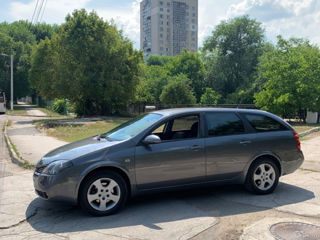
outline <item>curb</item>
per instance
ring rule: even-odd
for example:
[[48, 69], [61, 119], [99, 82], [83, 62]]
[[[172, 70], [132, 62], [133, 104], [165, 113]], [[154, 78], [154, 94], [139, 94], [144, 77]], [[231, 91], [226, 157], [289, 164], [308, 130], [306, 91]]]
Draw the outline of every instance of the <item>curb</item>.
[[26, 164], [32, 166], [30, 167], [34, 167], [34, 166], [29, 164], [28, 161], [25, 160], [18, 156], [17, 155], [13, 149], [10, 142], [9, 137], [7, 134], [7, 123], [9, 122], [5, 122], [4, 128], [4, 132], [3, 130], [5, 140], [8, 150], [11, 160], [13, 163], [25, 168]]
[[320, 127], [316, 127], [309, 130], [301, 133], [299, 133], [299, 137], [304, 137], [315, 132], [319, 132], [320, 131]]

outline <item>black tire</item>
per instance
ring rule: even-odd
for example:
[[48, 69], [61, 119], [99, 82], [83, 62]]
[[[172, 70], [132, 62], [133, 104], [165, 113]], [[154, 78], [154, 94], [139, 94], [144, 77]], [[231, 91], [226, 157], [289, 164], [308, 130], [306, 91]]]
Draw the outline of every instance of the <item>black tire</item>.
[[[79, 202], [81, 207], [87, 212], [92, 215], [97, 216], [105, 216], [114, 214], [120, 210], [124, 207], [128, 197], [128, 187], [125, 181], [122, 176], [115, 172], [111, 171], [98, 171], [86, 179], [84, 181], [80, 190], [79, 197]], [[114, 181], [119, 186], [115, 188], [120, 192], [117, 193], [120, 197], [117, 203], [112, 202], [111, 207], [110, 209], [104, 210], [98, 210], [91, 205], [96, 204], [98, 208], [101, 205], [100, 200], [89, 203], [87, 195], [90, 187], [90, 191], [95, 187], [91, 185], [95, 182], [100, 179], [102, 182], [106, 179], [110, 179]], [[104, 197], [109, 196], [108, 194]], [[102, 194], [107, 194], [106, 192]]]
[[[277, 166], [273, 161], [268, 158], [263, 158], [253, 162], [248, 171], [246, 178], [245, 184], [244, 184], [246, 189], [251, 192], [261, 195], [269, 194], [273, 192], [276, 188], [278, 184], [280, 175], [279, 170]], [[257, 177], [258, 175], [259, 177], [259, 171], [261, 171], [261, 166], [265, 166], [264, 169], [273, 168], [273, 172], [270, 176], [266, 174], [262, 176], [262, 180], [254, 180], [255, 172]], [[268, 183], [273, 181], [273, 185]], [[263, 182], [266, 180], [269, 182]], [[265, 188], [266, 189], [261, 189], [261, 188]]]

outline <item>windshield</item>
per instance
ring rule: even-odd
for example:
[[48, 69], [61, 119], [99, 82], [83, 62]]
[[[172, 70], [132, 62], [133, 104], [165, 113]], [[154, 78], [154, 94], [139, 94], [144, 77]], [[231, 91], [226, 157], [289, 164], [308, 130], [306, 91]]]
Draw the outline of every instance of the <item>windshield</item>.
[[153, 113], [151, 114], [143, 115], [124, 123], [110, 131], [102, 135], [102, 137], [106, 137], [111, 139], [109, 140], [122, 141], [134, 137], [144, 130], [145, 129], [149, 127], [156, 122], [162, 117], [162, 115]]

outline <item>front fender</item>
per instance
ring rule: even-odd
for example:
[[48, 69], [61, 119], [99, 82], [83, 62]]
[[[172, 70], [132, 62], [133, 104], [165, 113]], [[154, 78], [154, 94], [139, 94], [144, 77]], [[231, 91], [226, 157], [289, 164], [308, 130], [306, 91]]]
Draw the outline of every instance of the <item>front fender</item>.
[[81, 185], [86, 176], [87, 176], [94, 171], [101, 168], [116, 168], [124, 173], [128, 177], [130, 186], [134, 181], [133, 174], [124, 166], [120, 163], [106, 160], [107, 161], [100, 161], [93, 164], [91, 164], [80, 174], [77, 182], [76, 191], [76, 196], [78, 196]]

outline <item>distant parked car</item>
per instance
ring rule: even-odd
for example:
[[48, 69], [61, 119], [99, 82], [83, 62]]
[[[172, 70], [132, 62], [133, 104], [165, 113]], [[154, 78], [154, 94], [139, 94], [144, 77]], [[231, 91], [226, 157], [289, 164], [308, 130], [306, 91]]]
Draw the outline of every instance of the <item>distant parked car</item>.
[[1, 90], [0, 91], [0, 114], [4, 114], [6, 111], [6, 101], [5, 92]]
[[65, 200], [80, 204], [88, 212], [95, 215], [107, 215], [112, 214], [121, 209], [129, 197], [149, 191], [160, 190], [177, 189], [188, 186], [198, 186], [206, 184], [238, 183], [244, 184], [247, 189], [258, 194], [267, 194], [274, 191], [279, 181], [279, 177], [293, 172], [303, 163], [304, 157], [300, 147], [299, 137], [291, 126], [278, 117], [267, 112], [256, 110], [224, 109], [205, 108], [197, 109], [174, 109], [158, 111], [141, 116], [125, 123], [106, 133], [63, 146], [45, 155], [37, 164], [33, 177], [36, 194], [45, 199], [54, 199]]

